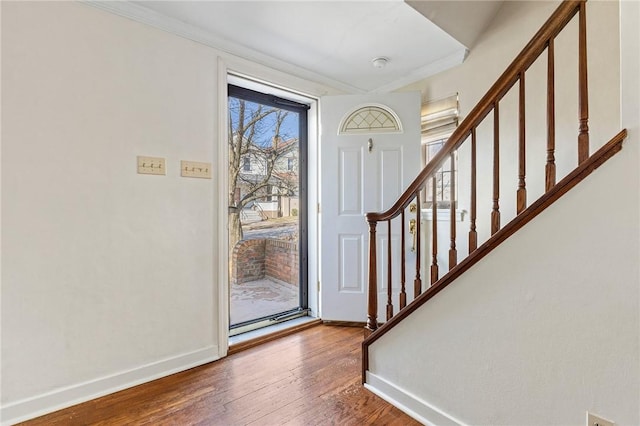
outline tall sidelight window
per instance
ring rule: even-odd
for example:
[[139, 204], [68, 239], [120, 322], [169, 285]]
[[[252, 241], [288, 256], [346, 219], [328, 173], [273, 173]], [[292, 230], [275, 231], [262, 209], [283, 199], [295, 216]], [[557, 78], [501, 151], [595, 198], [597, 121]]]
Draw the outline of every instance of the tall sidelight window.
[[307, 105], [234, 85], [228, 85], [229, 202], [230, 286], [230, 336], [307, 314], [307, 179], [306, 172], [307, 150]]
[[[451, 188], [451, 176], [458, 171], [455, 168], [451, 169], [451, 162], [447, 160], [435, 175], [436, 179], [436, 191], [433, 195], [433, 187], [427, 184], [426, 191], [426, 206], [430, 207], [434, 199], [437, 203], [437, 206], [441, 208], [449, 208], [451, 204], [451, 200], [457, 201], [457, 194], [454, 193], [452, 199]], [[439, 140], [423, 144], [423, 154], [425, 158], [425, 166], [445, 144], [449, 136]], [[456, 158], [454, 165], [457, 161], [457, 153]]]
[[[422, 165], [426, 166], [440, 150], [458, 125], [459, 117], [458, 94], [427, 102], [422, 106], [421, 121]], [[435, 175], [436, 181], [436, 190], [434, 195], [432, 185], [427, 185], [422, 193], [423, 207], [431, 207], [434, 200], [439, 208], [449, 208], [453, 199], [454, 204], [457, 199], [457, 193], [451, 193], [451, 176], [457, 173], [456, 167], [457, 161], [457, 152], [454, 156], [454, 165], [452, 169], [450, 160], [446, 160]]]

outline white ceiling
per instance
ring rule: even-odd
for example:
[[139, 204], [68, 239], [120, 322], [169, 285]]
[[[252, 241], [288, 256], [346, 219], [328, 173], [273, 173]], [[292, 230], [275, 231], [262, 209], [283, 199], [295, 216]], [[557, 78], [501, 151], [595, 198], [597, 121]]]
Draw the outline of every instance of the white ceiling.
[[458, 0], [454, 1], [448, 0], [404, 0], [408, 4], [470, 49], [472, 48], [479, 37], [482, 34], [496, 14], [503, 1], [493, 0]]
[[[289, 64], [302, 72], [300, 76], [317, 80], [348, 92], [391, 91], [461, 63], [466, 55], [466, 47], [409, 5], [400, 0], [356, 1], [317, 1], [131, 1], [139, 10], [150, 10], [156, 23], [165, 17], [174, 24], [178, 21], [193, 30], [206, 33], [206, 39], [225, 51], [285, 71]], [[379, 55], [390, 59], [385, 69], [375, 69], [370, 61]], [[475, 22], [474, 27], [484, 28], [487, 24]], [[465, 19], [474, 19], [473, 14], [466, 14]], [[469, 35], [464, 35], [464, 40], [469, 46]], [[479, 18], [488, 19], [483, 14], [476, 14]], [[482, 1], [478, 3], [496, 3]]]

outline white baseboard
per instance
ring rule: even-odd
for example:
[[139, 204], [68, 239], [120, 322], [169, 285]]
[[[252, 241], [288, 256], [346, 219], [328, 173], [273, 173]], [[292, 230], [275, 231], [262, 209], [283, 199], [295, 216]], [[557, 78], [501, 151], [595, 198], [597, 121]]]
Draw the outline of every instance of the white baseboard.
[[461, 426], [465, 424], [446, 413], [416, 396], [404, 390], [382, 378], [368, 371], [367, 370], [365, 387], [372, 392], [399, 409], [416, 420], [426, 425], [448, 425]]
[[151, 363], [125, 371], [58, 389], [39, 395], [10, 403], [0, 407], [0, 417], [2, 425], [10, 425], [33, 418], [64, 408], [160, 378], [204, 364], [219, 359], [218, 346], [211, 346], [200, 350], [184, 354]]

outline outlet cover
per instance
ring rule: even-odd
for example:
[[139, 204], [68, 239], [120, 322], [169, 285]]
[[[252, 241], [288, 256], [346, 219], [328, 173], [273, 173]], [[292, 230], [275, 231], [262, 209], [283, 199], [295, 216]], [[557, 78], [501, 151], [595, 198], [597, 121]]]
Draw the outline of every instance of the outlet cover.
[[597, 415], [587, 412], [587, 426], [615, 426], [615, 423], [613, 421], [607, 420]]
[[211, 163], [187, 161], [181, 160], [181, 176], [183, 177], [202, 178], [211, 179]]
[[166, 167], [164, 158], [157, 157], [137, 156], [137, 170], [138, 174], [166, 175]]

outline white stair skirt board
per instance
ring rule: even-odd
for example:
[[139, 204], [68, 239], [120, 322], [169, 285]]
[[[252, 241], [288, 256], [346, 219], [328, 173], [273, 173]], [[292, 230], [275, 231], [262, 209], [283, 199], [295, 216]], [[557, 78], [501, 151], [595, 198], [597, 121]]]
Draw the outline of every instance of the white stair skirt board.
[[151, 363], [125, 371], [55, 390], [33, 397], [6, 404], [0, 408], [1, 425], [8, 425], [27, 420], [103, 396], [125, 389], [214, 361], [220, 358], [217, 346], [211, 346], [206, 348]]
[[461, 426], [465, 425], [463, 422], [451, 416], [434, 406], [422, 400], [416, 396], [402, 389], [382, 378], [368, 371], [367, 370], [365, 388], [369, 390], [416, 420], [426, 425], [450, 425]]

